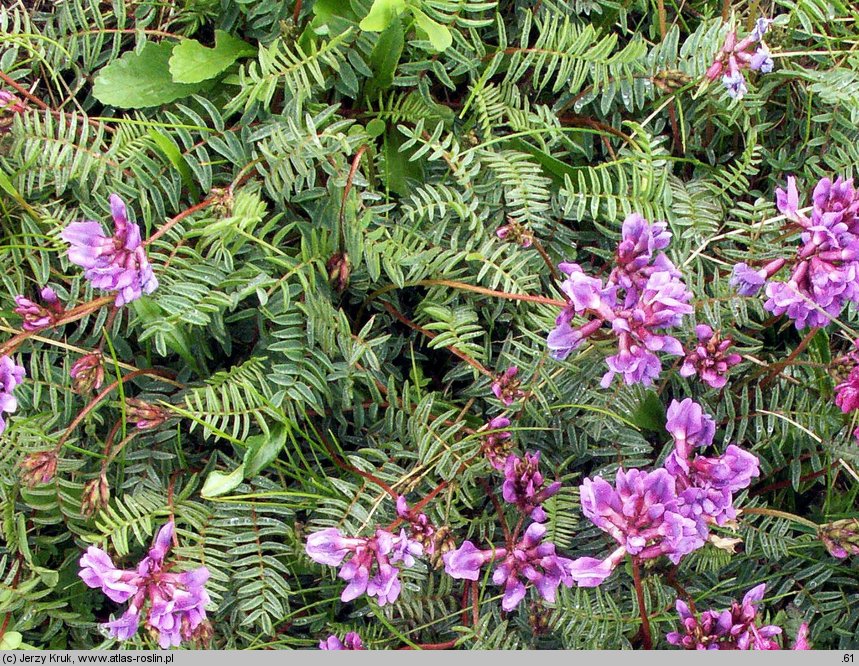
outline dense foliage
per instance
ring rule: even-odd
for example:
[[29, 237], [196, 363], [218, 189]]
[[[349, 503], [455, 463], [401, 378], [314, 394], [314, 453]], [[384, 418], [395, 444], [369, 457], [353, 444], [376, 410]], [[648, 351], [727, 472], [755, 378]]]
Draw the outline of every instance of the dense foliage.
[[[820, 178], [852, 178], [859, 159], [859, 59], [856, 5], [845, 0], [702, 1], [624, 0], [297, 0], [6, 0], [0, 10], [0, 357], [0, 521], [0, 647], [73, 648], [171, 645], [252, 648], [366, 647], [553, 648], [670, 647], [683, 641], [681, 621], [709, 623], [725, 608], [788, 648], [805, 622], [814, 648], [859, 648], [859, 455], [854, 437], [859, 394], [855, 349], [859, 284], [852, 190], [811, 199]], [[614, 480], [650, 484], [679, 526], [674, 487], [708, 460], [673, 457], [683, 446], [665, 413], [688, 398], [716, 421], [709, 455], [746, 464], [741, 481], [726, 489], [719, 519], [657, 554], [628, 540], [615, 553], [614, 523], [598, 513]], [[796, 258], [825, 264], [831, 284], [813, 284], [812, 306], [782, 294]], [[675, 294], [658, 335], [636, 329], [633, 305], [650, 314], [665, 287]], [[648, 248], [617, 250], [623, 224], [655, 223]], [[517, 557], [544, 558], [515, 584], [514, 555], [493, 570], [518, 541]], [[192, 597], [179, 625], [162, 602], [177, 589]], [[843, 225], [823, 241], [808, 230], [812, 216]], [[373, 555], [380, 568], [363, 595], [360, 564]], [[643, 340], [650, 350], [633, 369], [623, 354]], [[652, 262], [628, 271], [624, 251]], [[136, 632], [140, 603], [153, 610]]]

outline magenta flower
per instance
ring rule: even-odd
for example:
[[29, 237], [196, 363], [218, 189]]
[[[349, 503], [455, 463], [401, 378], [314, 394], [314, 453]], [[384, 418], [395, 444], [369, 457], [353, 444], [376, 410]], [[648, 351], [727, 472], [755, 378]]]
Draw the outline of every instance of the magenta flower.
[[72, 379], [72, 384], [74, 391], [80, 394], [85, 394], [98, 389], [103, 385], [104, 376], [103, 355], [97, 351], [85, 355], [80, 358], [73, 364], [69, 374]]
[[744, 264], [737, 264], [731, 281], [741, 295], [754, 295], [764, 283], [767, 297], [764, 307], [775, 315], [786, 315], [793, 320], [798, 330], [807, 327], [823, 327], [840, 314], [848, 302], [859, 302], [859, 193], [854, 189], [852, 181], [821, 179], [814, 189], [810, 216], [800, 210], [800, 199], [795, 179], [791, 175], [787, 181], [787, 190], [776, 189], [776, 203], [779, 211], [803, 230], [800, 237], [801, 243], [787, 281], [770, 281], [771, 277], [787, 263], [783, 258], [772, 261], [760, 271], [754, 271]]
[[527, 584], [531, 583], [543, 598], [551, 602], [555, 600], [558, 584], [572, 586], [573, 580], [569, 573], [571, 561], [556, 554], [555, 545], [549, 542], [541, 543], [547, 528], [539, 523], [532, 523], [527, 529], [521, 540], [511, 549], [502, 548], [479, 550], [468, 540], [460, 548], [444, 554], [445, 571], [454, 578], [476, 581], [479, 577], [481, 566], [492, 560], [497, 560], [499, 564], [493, 573], [492, 581], [503, 588], [502, 609], [511, 612], [522, 600], [526, 593]]
[[517, 366], [511, 366], [503, 373], [496, 377], [491, 386], [492, 393], [506, 406], [509, 406], [526, 394], [519, 388], [519, 381], [515, 378], [519, 370]]
[[764, 583], [749, 591], [744, 597], [741, 603], [734, 602], [729, 610], [720, 612], [708, 610], [696, 617], [684, 602], [678, 599], [676, 605], [681, 622], [681, 630], [668, 633], [665, 637], [669, 643], [691, 650], [696, 649], [721, 650], [729, 649], [748, 650], [765, 650], [780, 649], [773, 637], [781, 634], [782, 629], [774, 625], [758, 626], [757, 619], [757, 605], [762, 600], [766, 587]]
[[538, 522], [544, 522], [547, 517], [541, 505], [547, 499], [557, 493], [561, 486], [561, 482], [555, 482], [543, 489], [544, 478], [539, 469], [540, 452], [532, 454], [526, 453], [523, 460], [514, 455], [508, 456], [504, 469], [505, 479], [502, 486], [502, 495], [505, 501], [515, 505], [523, 514], [529, 514], [532, 519]]
[[27, 331], [35, 331], [53, 325], [65, 311], [54, 290], [49, 287], [44, 287], [40, 293], [42, 304], [33, 301], [21, 295], [15, 297], [16, 308], [14, 312], [23, 318], [22, 328]]
[[136, 633], [144, 607], [148, 605], [148, 612], [145, 617], [146, 626], [157, 632], [160, 647], [178, 646], [182, 641], [193, 639], [206, 620], [205, 606], [211, 601], [204, 587], [210, 575], [206, 566], [180, 573], [171, 572], [164, 561], [172, 544], [174, 525], [171, 520], [160, 529], [148, 554], [133, 570], [123, 570], [116, 568], [111, 558], [101, 549], [91, 545], [80, 559], [80, 577], [88, 587], [101, 589], [104, 594], [117, 603], [131, 601], [125, 613], [117, 619], [102, 625], [112, 637], [125, 641]]
[[3, 355], [0, 359], [0, 435], [6, 429], [6, 423], [3, 417], [3, 413], [14, 413], [17, 409], [17, 399], [13, 394], [13, 390], [22, 383], [25, 375], [25, 369], [17, 364], [8, 356]]
[[339, 577], [349, 583], [341, 594], [341, 601], [346, 602], [351, 601], [363, 594], [376, 598], [380, 606], [395, 602], [401, 590], [397, 568], [391, 565], [400, 561], [406, 569], [415, 564], [414, 557], [423, 555], [423, 548], [421, 544], [408, 538], [403, 529], [398, 537], [387, 531], [378, 529], [373, 537], [344, 537], [337, 528], [328, 528], [312, 534], [307, 539], [306, 552], [314, 561], [331, 566], [340, 566]]
[[722, 388], [726, 383], [728, 370], [741, 361], [740, 355], [733, 353], [725, 353], [734, 342], [729, 338], [722, 339], [720, 334], [713, 331], [711, 327], [705, 324], [696, 326], [696, 333], [698, 340], [698, 345], [688, 353], [680, 370], [680, 376], [688, 377], [696, 374], [707, 384], [713, 388]]
[[792, 649], [795, 650], [812, 650], [808, 639], [809, 631], [809, 627], [807, 623], [802, 623], [799, 627], [794, 645]]
[[[681, 343], [664, 330], [681, 325], [682, 317], [693, 312], [689, 303], [691, 296], [676, 268], [662, 251], [671, 239], [664, 222], [649, 223], [639, 215], [633, 213], [623, 222], [622, 237], [615, 255], [615, 265], [605, 285], [601, 280], [587, 275], [578, 264], [563, 263], [558, 266], [568, 277], [560, 286], [569, 301], [556, 319], [556, 325], [547, 338], [547, 345], [555, 359], [563, 360], [586, 339], [608, 323], [618, 342], [618, 352], [606, 359], [609, 369], [600, 384], [607, 389], [616, 373], [621, 374], [627, 384], [651, 384], [661, 370], [661, 362], [656, 352], [674, 355], [684, 354]], [[572, 322], [577, 315], [589, 318], [583, 325], [573, 326]]]
[[426, 514], [409, 508], [404, 496], [398, 496], [396, 504], [397, 516], [409, 522], [410, 528], [410, 536], [411, 542], [416, 542], [423, 546], [424, 553], [431, 556], [435, 551], [435, 538], [436, 530]]
[[496, 235], [502, 241], [518, 244], [521, 248], [526, 249], [530, 247], [533, 243], [533, 235], [526, 227], [509, 217], [507, 224], [497, 228]]
[[617, 471], [615, 488], [600, 477], [585, 480], [580, 490], [582, 511], [595, 525], [607, 533], [624, 548], [625, 552], [646, 559], [667, 555], [672, 562], [679, 563], [681, 557], [701, 547], [704, 541], [699, 534], [695, 522], [681, 514], [679, 510], [674, 477], [662, 468], [648, 473], [637, 469], [621, 470]]
[[773, 68], [773, 62], [768, 47], [762, 40], [772, 19], [758, 18], [754, 28], [745, 39], [738, 41], [736, 33], [732, 28], [727, 34], [722, 48], [717, 54], [714, 61], [708, 69], [705, 75], [708, 80], [714, 81], [721, 76], [723, 84], [732, 98], [739, 100], [748, 92], [743, 70], [752, 70], [767, 73], [771, 72]]
[[667, 410], [666, 430], [670, 433], [674, 440], [676, 448], [684, 459], [688, 458], [694, 448], [711, 446], [715, 433], [715, 422], [713, 418], [704, 412], [702, 406], [687, 397], [681, 403], [674, 399]]
[[110, 202], [114, 225], [114, 235], [110, 237], [104, 235], [100, 223], [92, 221], [76, 222], [68, 225], [60, 236], [70, 245], [68, 256], [71, 262], [85, 269], [85, 276], [95, 288], [116, 292], [115, 307], [120, 307], [147, 294], [151, 294], [158, 286], [158, 280], [154, 275], [143, 246], [138, 225], [128, 221], [126, 206], [116, 194], [111, 194]]
[[361, 650], [365, 649], [361, 637], [355, 632], [348, 632], [342, 642], [337, 636], [332, 635], [319, 643], [319, 649], [324, 650]]
[[26, 103], [22, 101], [12, 93], [6, 90], [0, 90], [0, 134], [8, 131], [12, 123], [12, 119], [15, 114], [24, 113], [28, 108]]

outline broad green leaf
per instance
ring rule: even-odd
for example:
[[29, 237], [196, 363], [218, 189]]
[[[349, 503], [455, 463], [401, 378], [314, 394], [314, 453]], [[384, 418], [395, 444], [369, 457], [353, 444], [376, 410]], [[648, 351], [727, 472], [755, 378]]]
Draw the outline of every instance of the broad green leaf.
[[168, 134], [157, 131], [154, 128], [149, 130], [149, 135], [166, 159], [176, 168], [179, 173], [183, 183], [188, 190], [194, 200], [200, 199], [199, 191], [190, 168], [176, 143]]
[[174, 82], [169, 71], [169, 60], [175, 44], [165, 41], [158, 43], [147, 42], [140, 52], [128, 52], [118, 59], [111, 62], [99, 71], [96, 77], [92, 92], [94, 97], [104, 104], [120, 108], [131, 109], [158, 106], [192, 94], [200, 90], [201, 86]]
[[392, 21], [402, 13], [406, 7], [406, 0], [375, 0], [366, 17], [360, 22], [359, 26], [361, 30], [373, 32], [380, 32], [386, 29], [390, 25]]
[[645, 396], [639, 404], [632, 416], [632, 420], [642, 429], [657, 432], [662, 432], [665, 424], [665, 408], [657, 395], [654, 391], [650, 390], [645, 393]]
[[202, 45], [195, 39], [186, 39], [176, 45], [169, 60], [169, 70], [173, 81], [186, 84], [197, 83], [213, 78], [225, 70], [239, 58], [254, 55], [258, 52], [255, 47], [221, 30], [215, 30], [215, 48], [209, 48]]
[[256, 475], [268, 466], [271, 462], [275, 460], [286, 442], [287, 428], [281, 424], [271, 426], [269, 435], [264, 433], [247, 438], [248, 447], [245, 454], [243, 466], [245, 478], [250, 478]]
[[22, 634], [15, 631], [7, 631], [3, 636], [2, 640], [0, 640], [0, 650], [14, 650], [19, 648], [22, 643]]
[[370, 56], [370, 64], [374, 74], [373, 80], [369, 81], [367, 95], [371, 98], [375, 96], [375, 92], [386, 89], [392, 85], [396, 69], [399, 63], [404, 46], [404, 36], [402, 23], [399, 17], [394, 17], [388, 26], [382, 31]]
[[413, 12], [416, 24], [422, 31], [426, 33], [428, 39], [437, 51], [442, 52], [451, 46], [452, 42], [452, 35], [450, 29], [433, 20], [422, 11], [414, 7], [410, 7], [411, 11]]
[[212, 471], [209, 475], [200, 491], [202, 498], [214, 498], [225, 494], [236, 488], [244, 480], [244, 464], [240, 464], [236, 469], [229, 473], [224, 473], [217, 471]]

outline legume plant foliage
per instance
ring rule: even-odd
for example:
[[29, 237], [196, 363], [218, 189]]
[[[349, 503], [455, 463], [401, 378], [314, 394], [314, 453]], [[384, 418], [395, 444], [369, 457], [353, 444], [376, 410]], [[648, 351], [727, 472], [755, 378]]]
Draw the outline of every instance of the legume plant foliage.
[[855, 4], [845, 1], [501, 0], [6, 0], [0, 11], [0, 500], [0, 648], [509, 649], [542, 648], [856, 649], [859, 645], [859, 348], [859, 193], [853, 186], [859, 160], [859, 34]]

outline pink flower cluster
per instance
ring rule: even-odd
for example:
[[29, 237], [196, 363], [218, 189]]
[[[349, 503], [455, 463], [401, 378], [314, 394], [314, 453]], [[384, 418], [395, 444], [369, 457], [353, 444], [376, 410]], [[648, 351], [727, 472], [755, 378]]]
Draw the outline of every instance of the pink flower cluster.
[[789, 263], [785, 258], [780, 258], [770, 262], [760, 270], [755, 270], [743, 262], [735, 266], [731, 282], [742, 296], [756, 295], [765, 284], [768, 299], [763, 306], [775, 315], [787, 315], [799, 330], [809, 327], [824, 327], [834, 318], [839, 316], [848, 302], [859, 303], [859, 192], [854, 188], [852, 180], [822, 178], [814, 188], [810, 217], [799, 209], [799, 195], [795, 180], [791, 175], [788, 179], [786, 190], [776, 189], [777, 207], [787, 218], [801, 229], [801, 245], [794, 258], [791, 273], [787, 281], [770, 280], [774, 275]]
[[647, 560], [665, 555], [676, 564], [685, 555], [701, 547], [708, 538], [710, 524], [721, 525], [736, 516], [732, 495], [748, 485], [759, 474], [757, 457], [734, 445], [729, 445], [722, 456], [711, 458], [693, 454], [696, 448], [710, 446], [715, 433], [715, 422], [690, 398], [681, 402], [673, 401], [668, 410], [666, 428], [673, 437], [675, 446], [662, 468], [648, 472], [636, 469], [618, 470], [614, 487], [600, 477], [585, 480], [581, 488], [581, 510], [595, 525], [610, 535], [619, 545], [606, 559], [583, 557], [572, 562], [571, 575], [580, 586], [597, 586], [605, 580], [627, 553]]
[[178, 646], [184, 640], [190, 640], [203, 629], [206, 618], [205, 606], [211, 601], [204, 587], [209, 577], [208, 568], [202, 567], [181, 573], [171, 573], [164, 559], [171, 548], [175, 527], [171, 520], [160, 529], [148, 554], [133, 570], [117, 569], [108, 554], [100, 548], [90, 546], [81, 558], [79, 575], [87, 586], [101, 589], [106, 596], [116, 603], [131, 602], [122, 617], [102, 625], [110, 636], [126, 641], [137, 632], [143, 609], [148, 606], [148, 612], [145, 616], [145, 624], [157, 633], [160, 647]]
[[[556, 318], [556, 326], [548, 335], [547, 344], [554, 358], [563, 360], [585, 340], [607, 324], [618, 343], [618, 353], [607, 358], [608, 371], [600, 384], [606, 389], [616, 374], [621, 374], [627, 384], [650, 385], [661, 371], [661, 362], [656, 352], [677, 355], [684, 354], [681, 342], [664, 331], [680, 326], [684, 316], [692, 313], [691, 296], [675, 266], [661, 250], [668, 246], [671, 236], [664, 222], [650, 223], [638, 214], [631, 214], [622, 224], [622, 238], [615, 255], [615, 265], [605, 284], [600, 279], [587, 275], [579, 264], [563, 263], [558, 266], [568, 278], [560, 285], [569, 303]], [[577, 315], [588, 318], [584, 324], [573, 327], [572, 322]]]
[[742, 40], [738, 41], [736, 31], [732, 29], [728, 32], [723, 46], [705, 75], [708, 80], [714, 81], [721, 76], [722, 81], [730, 96], [735, 99], [741, 99], [748, 91], [742, 69], [746, 69], [768, 73], [773, 70], [773, 61], [768, 48], [762, 39], [773, 20], [759, 17], [752, 32]]
[[8, 356], [2, 356], [0, 359], [0, 434], [3, 433], [6, 427], [6, 423], [3, 417], [3, 413], [14, 413], [17, 409], [17, 399], [13, 394], [13, 390], [22, 383], [25, 375], [25, 370], [22, 366], [18, 365]]

